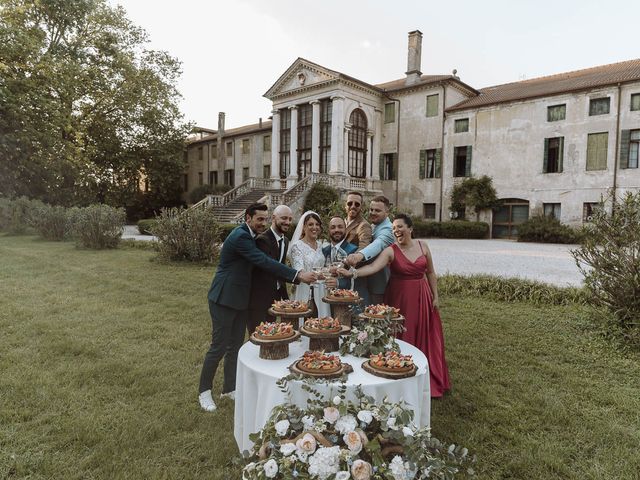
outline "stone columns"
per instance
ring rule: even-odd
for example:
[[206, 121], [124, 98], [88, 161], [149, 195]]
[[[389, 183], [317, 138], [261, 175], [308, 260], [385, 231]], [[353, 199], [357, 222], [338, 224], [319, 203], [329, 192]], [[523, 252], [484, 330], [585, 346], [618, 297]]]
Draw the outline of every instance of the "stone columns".
[[371, 165], [372, 169], [371, 180], [380, 180], [379, 172], [380, 152], [380, 144], [382, 136], [382, 110], [375, 107], [374, 129], [374, 137], [377, 141], [372, 141], [372, 163]]
[[279, 110], [272, 110], [272, 124], [271, 147], [271, 179], [280, 180], [280, 170], [279, 172], [280, 164], [279, 160], [280, 152], [280, 114]]
[[370, 179], [373, 175], [373, 141], [372, 141], [374, 134], [373, 130], [368, 129], [366, 135], [367, 133], [367, 151], [366, 160], [365, 177]]
[[341, 96], [331, 97], [332, 103], [332, 114], [331, 137], [331, 159], [329, 173], [334, 174], [343, 173], [340, 168], [344, 152], [343, 144], [345, 143], [344, 134], [344, 102], [345, 98]]
[[319, 173], [319, 164], [320, 130], [320, 103], [318, 100], [314, 100], [309, 102], [312, 106], [312, 147], [311, 170], [312, 173]]
[[349, 133], [352, 126], [349, 122], [344, 124], [343, 145], [343, 152], [342, 161], [339, 165], [339, 171], [344, 174], [349, 175], [348, 167], [349, 151]]
[[291, 137], [290, 142], [290, 170], [289, 175], [287, 178], [287, 186], [288, 188], [294, 185], [298, 180], [298, 151], [297, 153], [298, 145], [298, 107], [296, 106], [289, 107], [291, 114], [291, 124], [290, 133]]

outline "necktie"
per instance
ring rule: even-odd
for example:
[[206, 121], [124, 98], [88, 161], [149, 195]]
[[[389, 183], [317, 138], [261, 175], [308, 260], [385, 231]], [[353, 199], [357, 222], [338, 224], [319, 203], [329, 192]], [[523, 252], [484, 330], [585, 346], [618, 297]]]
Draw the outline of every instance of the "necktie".
[[278, 240], [279, 256], [279, 261], [282, 262], [283, 258], [283, 238], [281, 238]]

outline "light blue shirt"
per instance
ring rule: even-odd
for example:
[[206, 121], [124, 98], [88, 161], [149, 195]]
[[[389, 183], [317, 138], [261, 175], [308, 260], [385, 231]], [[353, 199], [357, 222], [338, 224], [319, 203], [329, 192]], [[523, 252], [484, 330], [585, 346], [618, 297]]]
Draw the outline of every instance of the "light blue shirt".
[[395, 239], [392, 232], [392, 223], [387, 216], [381, 223], [373, 225], [372, 234], [373, 241], [359, 252], [363, 254], [365, 262], [379, 255], [382, 251], [393, 243]]

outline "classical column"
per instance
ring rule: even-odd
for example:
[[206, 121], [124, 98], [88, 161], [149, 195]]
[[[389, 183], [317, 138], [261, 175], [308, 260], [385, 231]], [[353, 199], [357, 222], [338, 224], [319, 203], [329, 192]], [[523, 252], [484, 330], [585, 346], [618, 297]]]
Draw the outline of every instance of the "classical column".
[[344, 102], [345, 98], [341, 96], [331, 97], [332, 103], [332, 114], [331, 137], [331, 161], [329, 173], [334, 174], [342, 173], [339, 166], [342, 162], [344, 147]]
[[298, 145], [298, 106], [292, 106], [288, 108], [291, 110], [290, 145], [290, 170], [289, 175], [287, 178], [287, 186], [290, 187], [297, 183], [298, 179], [298, 151], [297, 153]]
[[311, 170], [312, 173], [319, 173], [319, 161], [320, 133], [320, 103], [318, 100], [314, 100], [309, 103], [312, 105], [312, 147]]
[[380, 180], [379, 174], [380, 150], [380, 144], [382, 136], [381, 132], [382, 130], [382, 110], [375, 107], [375, 119], [374, 117], [375, 126], [374, 137], [375, 141], [372, 141], [372, 162], [371, 166], [372, 170], [371, 179], [374, 180]]
[[271, 178], [277, 180], [281, 179], [280, 178], [280, 119], [279, 110], [275, 109], [272, 112], [272, 124], [271, 147]]
[[349, 123], [345, 123], [343, 131], [344, 131], [343, 136], [343, 152], [342, 161], [339, 165], [339, 171], [344, 174], [349, 175], [348, 169], [349, 149], [349, 133], [351, 129], [352, 125]]
[[[366, 133], [367, 137], [367, 147], [366, 162], [365, 177], [372, 178], [373, 174], [372, 167], [373, 169], [373, 147], [372, 149], [373, 143], [373, 138], [374, 134], [373, 130], [368, 129]], [[368, 173], [371, 172], [371, 174]]]

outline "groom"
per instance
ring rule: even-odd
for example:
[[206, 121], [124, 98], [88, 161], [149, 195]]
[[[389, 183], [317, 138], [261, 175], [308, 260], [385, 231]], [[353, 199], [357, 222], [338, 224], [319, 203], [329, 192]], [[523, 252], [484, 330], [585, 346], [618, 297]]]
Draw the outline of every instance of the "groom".
[[250, 287], [253, 267], [261, 268], [292, 283], [310, 283], [316, 280], [312, 272], [297, 271], [271, 258], [256, 247], [255, 236], [266, 229], [269, 208], [264, 204], [254, 203], [247, 208], [245, 214], [245, 223], [234, 229], [224, 241], [217, 270], [208, 294], [208, 301], [212, 324], [212, 342], [204, 360], [200, 378], [199, 391], [199, 402], [204, 411], [214, 411], [216, 406], [211, 393], [212, 385], [219, 362], [224, 355], [224, 381], [222, 395], [234, 399], [238, 351], [243, 343], [247, 319], [249, 295], [247, 291]]

